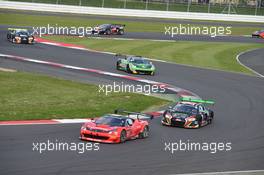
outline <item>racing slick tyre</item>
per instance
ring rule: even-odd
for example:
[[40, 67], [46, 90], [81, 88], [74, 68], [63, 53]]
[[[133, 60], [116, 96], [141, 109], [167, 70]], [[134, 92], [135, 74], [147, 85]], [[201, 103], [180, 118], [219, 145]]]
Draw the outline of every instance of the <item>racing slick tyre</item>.
[[147, 126], [145, 126], [143, 131], [139, 134], [139, 138], [142, 139], [149, 137], [149, 127]]
[[213, 121], [214, 116], [214, 112], [212, 111], [210, 111], [209, 116], [210, 120], [209, 118], [209, 123], [210, 125]]
[[120, 35], [124, 35], [124, 30], [119, 30], [118, 33]]
[[125, 130], [122, 130], [120, 134], [120, 143], [124, 143], [125, 142], [127, 138], [126, 139], [127, 135], [126, 137], [127, 134]]
[[106, 30], [105, 34], [108, 35], [112, 34], [110, 33], [112, 32], [108, 29], [109, 30]]
[[212, 111], [210, 111], [210, 117], [213, 118], [214, 116], [214, 112]]
[[201, 116], [197, 116], [198, 125], [197, 129], [201, 128], [202, 124], [202, 117]]
[[128, 64], [126, 69], [128, 73], [132, 73], [131, 69], [130, 68]]
[[16, 43], [16, 41], [14, 37], [11, 41], [12, 43]]
[[120, 67], [118, 61], [116, 64], [116, 69], [119, 70], [120, 70]]

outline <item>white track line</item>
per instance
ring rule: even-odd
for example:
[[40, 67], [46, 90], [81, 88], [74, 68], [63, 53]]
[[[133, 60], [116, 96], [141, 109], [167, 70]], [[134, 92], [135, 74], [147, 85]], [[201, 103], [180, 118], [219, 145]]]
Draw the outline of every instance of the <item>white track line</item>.
[[246, 53], [254, 51], [260, 49], [258, 48], [259, 49], [254, 49], [246, 51], [239, 53], [236, 57], [237, 62], [242, 66], [251, 71], [260, 77], [264, 78], [264, 75], [261, 74], [249, 67], [242, 63], [239, 59], [240, 56]]
[[215, 172], [201, 173], [197, 173], [181, 174], [170, 174], [173, 175], [223, 175], [234, 174], [249, 173], [260, 173], [264, 174], [264, 170], [246, 170], [244, 171], [231, 171], [219, 172]]

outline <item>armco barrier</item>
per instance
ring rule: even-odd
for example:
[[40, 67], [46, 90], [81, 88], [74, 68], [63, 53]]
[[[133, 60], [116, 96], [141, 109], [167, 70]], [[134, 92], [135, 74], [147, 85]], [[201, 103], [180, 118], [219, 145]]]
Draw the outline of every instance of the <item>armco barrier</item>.
[[126, 9], [108, 8], [88, 7], [82, 6], [60, 5], [53, 4], [33, 3], [20, 2], [6, 1], [0, 1], [0, 8], [9, 9], [29, 10], [38, 11], [51, 12], [72, 13], [81, 14], [104, 15], [120, 16], [137, 17], [144, 17], [159, 18], [182, 19], [210, 20], [226, 21], [247, 22], [255, 22], [264, 23], [264, 16], [239, 15], [218, 14], [210, 13], [197, 13], [179, 12], [165, 11], [143, 10]]

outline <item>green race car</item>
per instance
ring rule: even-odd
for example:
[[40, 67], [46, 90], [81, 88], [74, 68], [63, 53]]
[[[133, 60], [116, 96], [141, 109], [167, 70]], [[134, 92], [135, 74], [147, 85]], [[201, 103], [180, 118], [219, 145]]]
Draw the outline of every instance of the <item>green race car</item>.
[[[144, 58], [140, 56], [124, 56], [126, 57], [122, 58], [119, 57], [117, 62], [116, 64], [116, 68], [117, 70], [121, 70], [125, 71], [129, 73], [138, 74], [143, 74], [154, 75], [156, 70], [155, 67], [152, 62], [151, 62], [145, 58]], [[118, 56], [122, 56], [120, 55], [115, 55]]]

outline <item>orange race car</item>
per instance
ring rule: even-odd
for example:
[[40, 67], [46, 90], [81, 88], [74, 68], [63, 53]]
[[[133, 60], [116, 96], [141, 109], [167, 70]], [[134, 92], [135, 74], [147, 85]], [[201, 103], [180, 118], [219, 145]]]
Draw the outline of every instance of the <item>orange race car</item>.
[[[139, 138], [142, 139], [149, 137], [149, 122], [145, 119], [152, 119], [153, 117], [152, 115], [125, 111], [120, 110], [116, 110], [114, 114], [108, 114], [86, 123], [81, 127], [80, 134], [80, 139], [90, 141], [108, 143], [122, 143], [128, 140]], [[127, 115], [121, 115], [117, 113], [124, 113]]]

